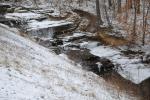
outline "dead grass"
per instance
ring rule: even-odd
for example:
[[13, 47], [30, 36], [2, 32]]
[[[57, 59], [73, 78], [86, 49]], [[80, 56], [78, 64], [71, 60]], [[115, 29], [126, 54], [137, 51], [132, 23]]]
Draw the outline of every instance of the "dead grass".
[[143, 97], [141, 95], [140, 89], [138, 85], [133, 83], [130, 81], [125, 79], [117, 73], [110, 73], [112, 74], [107, 74], [103, 76], [105, 80], [120, 92], [120, 93], [123, 92], [128, 93], [126, 94], [133, 96], [131, 97], [136, 97], [140, 99], [138, 100], [141, 100]]
[[117, 46], [124, 45], [128, 44], [128, 41], [122, 38], [117, 37], [106, 34], [106, 32], [98, 32], [97, 35], [100, 41], [102, 41], [104, 44], [113, 46]]

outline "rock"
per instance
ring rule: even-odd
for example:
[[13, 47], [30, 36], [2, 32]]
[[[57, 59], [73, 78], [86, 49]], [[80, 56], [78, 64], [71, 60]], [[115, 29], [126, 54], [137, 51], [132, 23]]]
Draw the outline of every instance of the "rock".
[[81, 47], [77, 44], [71, 43], [72, 44], [65, 45], [65, 47], [74, 48], [80, 49], [79, 48]]
[[140, 55], [144, 53], [145, 52], [139, 51], [141, 50], [135, 51], [136, 50], [131, 50], [127, 49], [129, 50], [121, 51], [122, 52], [126, 55]]
[[143, 57], [142, 58], [142, 62], [145, 63], [150, 64], [150, 54], [146, 55]]
[[0, 3], [0, 14], [5, 14], [8, 10], [8, 8], [11, 8], [11, 5], [2, 3]]
[[[53, 33], [57, 32], [62, 31], [69, 28], [69, 26], [73, 24], [72, 22], [68, 22], [64, 20], [58, 21], [53, 21], [47, 20], [41, 21], [34, 20], [30, 21], [27, 25], [26, 29], [31, 35], [38, 36], [43, 36], [44, 34], [44, 37], [53, 37]], [[41, 34], [43, 35], [40, 35]]]
[[0, 16], [0, 23], [10, 26], [15, 26], [13, 25], [19, 24], [19, 22], [9, 19], [5, 18], [5, 16], [1, 15]]
[[52, 47], [53, 46], [63, 45], [63, 41], [59, 39], [55, 39], [52, 43]]
[[102, 71], [107, 72], [112, 71], [114, 67], [114, 65], [109, 59], [105, 58], [100, 58], [100, 61], [102, 65], [101, 66], [101, 71], [104, 72]]
[[58, 39], [43, 39], [39, 37], [34, 37], [35, 40], [41, 45], [45, 47], [57, 46], [62, 45], [63, 45], [63, 41]]
[[43, 14], [48, 14], [49, 16], [50, 13], [54, 13], [54, 10], [50, 9], [40, 9], [38, 10], [33, 10], [31, 11], [36, 13]]
[[52, 46], [52, 42], [48, 39], [49, 40], [40, 40], [39, 44], [43, 46], [48, 48], [48, 47]]
[[71, 42], [82, 39], [88, 37], [85, 35], [81, 35], [83, 36], [75, 36], [71, 37], [64, 41], [68, 42]]
[[72, 22], [74, 23], [73, 28], [74, 29], [78, 28], [79, 25], [81, 21], [81, 17], [76, 13], [72, 13], [70, 17], [66, 19], [67, 21]]
[[26, 20], [24, 21], [34, 20], [42, 18], [46, 18], [47, 17], [41, 14], [38, 14], [30, 12], [26, 12], [24, 13], [9, 13], [5, 15], [6, 18], [14, 20], [19, 20], [21, 21]]
[[20, 13], [24, 13], [29, 11], [26, 9], [21, 8], [23, 7], [18, 7], [14, 9], [14, 12]]
[[73, 50], [67, 51], [68, 58], [69, 58], [77, 63], [80, 63], [83, 67], [83, 69], [91, 71], [98, 75], [102, 75], [109, 72], [113, 71], [114, 67], [114, 65], [109, 59], [105, 58], [101, 58], [90, 53], [89, 50], [85, 49], [80, 49], [82, 50]]
[[87, 29], [88, 23], [89, 25], [89, 20], [87, 19], [82, 19], [82, 21], [80, 23], [79, 28], [78, 26], [79, 30], [84, 31], [88, 30]]

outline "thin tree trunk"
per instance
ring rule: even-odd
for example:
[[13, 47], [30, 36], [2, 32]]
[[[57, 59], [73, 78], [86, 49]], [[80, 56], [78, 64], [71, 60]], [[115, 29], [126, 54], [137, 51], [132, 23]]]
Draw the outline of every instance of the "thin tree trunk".
[[98, 26], [103, 24], [101, 16], [100, 5], [99, 0], [96, 0], [96, 6], [97, 18], [97, 26], [100, 27]]
[[126, 12], [126, 23], [128, 20], [128, 0], [126, 0], [126, 5], [127, 5], [125, 9], [126, 10], [125, 14]]
[[137, 5], [136, 0], [134, 0], [134, 18], [133, 27], [132, 38], [131, 36], [133, 44], [135, 42], [136, 32], [136, 26], [137, 16], [137, 12], [136, 14], [137, 10]]
[[145, 45], [145, 0], [143, 0], [143, 32], [142, 41], [142, 45]]
[[33, 0], [34, 2], [35, 7], [38, 8], [37, 0]]
[[104, 0], [104, 8], [106, 17], [109, 27], [111, 27], [112, 26], [109, 18], [106, 6], [105, 2], [106, 4], [106, 0]]
[[118, 7], [118, 13], [119, 13], [123, 12], [121, 10], [121, 0], [119, 0], [117, 1]]
[[128, 9], [131, 9], [132, 7], [132, 5], [133, 1], [131, 0], [127, 0]]
[[108, 3], [109, 7], [112, 7], [112, 1], [110, 0], [108, 0]]
[[136, 4], [137, 9], [137, 13], [140, 14], [140, 0], [136, 0], [137, 6]]
[[150, 1], [149, 3], [146, 14], [145, 13], [145, 0], [143, 2], [143, 30], [142, 43], [143, 47], [145, 44], [145, 36], [147, 24], [147, 18], [149, 13], [150, 7]]

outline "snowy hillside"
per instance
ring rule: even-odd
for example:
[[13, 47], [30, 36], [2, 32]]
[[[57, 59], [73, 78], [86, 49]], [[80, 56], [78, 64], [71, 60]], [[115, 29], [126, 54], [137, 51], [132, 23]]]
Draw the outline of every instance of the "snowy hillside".
[[13, 33], [10, 29], [8, 30], [9, 27], [3, 26], [1, 26], [0, 29], [0, 72], [0, 100], [119, 100], [120, 97], [121, 99], [122, 100], [131, 100], [131, 97], [123, 93], [117, 93], [119, 92], [108, 85], [105, 81], [92, 73], [83, 71], [83, 70], [77, 67], [70, 64], [62, 58], [61, 58], [57, 56], [47, 49], [40, 46], [32, 42]]
[[150, 25], [150, 0], [0, 0], [0, 100], [150, 100]]

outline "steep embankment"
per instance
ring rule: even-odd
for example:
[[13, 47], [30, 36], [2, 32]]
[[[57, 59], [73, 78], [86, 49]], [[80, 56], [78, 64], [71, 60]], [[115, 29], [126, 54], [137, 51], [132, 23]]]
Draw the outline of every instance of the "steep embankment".
[[81, 10], [77, 9], [74, 9], [73, 11], [78, 14], [85, 19], [89, 19], [87, 20], [89, 21], [87, 27], [85, 29], [86, 31], [91, 32], [95, 32], [96, 30], [96, 25], [97, 17], [91, 13]]
[[[49, 50], [38, 45], [30, 41], [15, 34], [7, 27], [3, 26], [3, 27], [4, 28], [0, 27], [0, 69], [1, 70], [0, 75], [0, 99], [4, 100], [19, 100], [23, 99], [38, 100], [36, 99], [43, 100], [116, 100], [120, 98], [121, 97], [118, 97], [118, 91], [109, 86], [109, 85], [100, 78], [93, 74], [88, 72], [86, 72], [81, 69], [70, 64], [49, 51]], [[119, 93], [119, 95], [121, 95], [122, 100], [128, 100], [130, 97], [122, 93]]]

